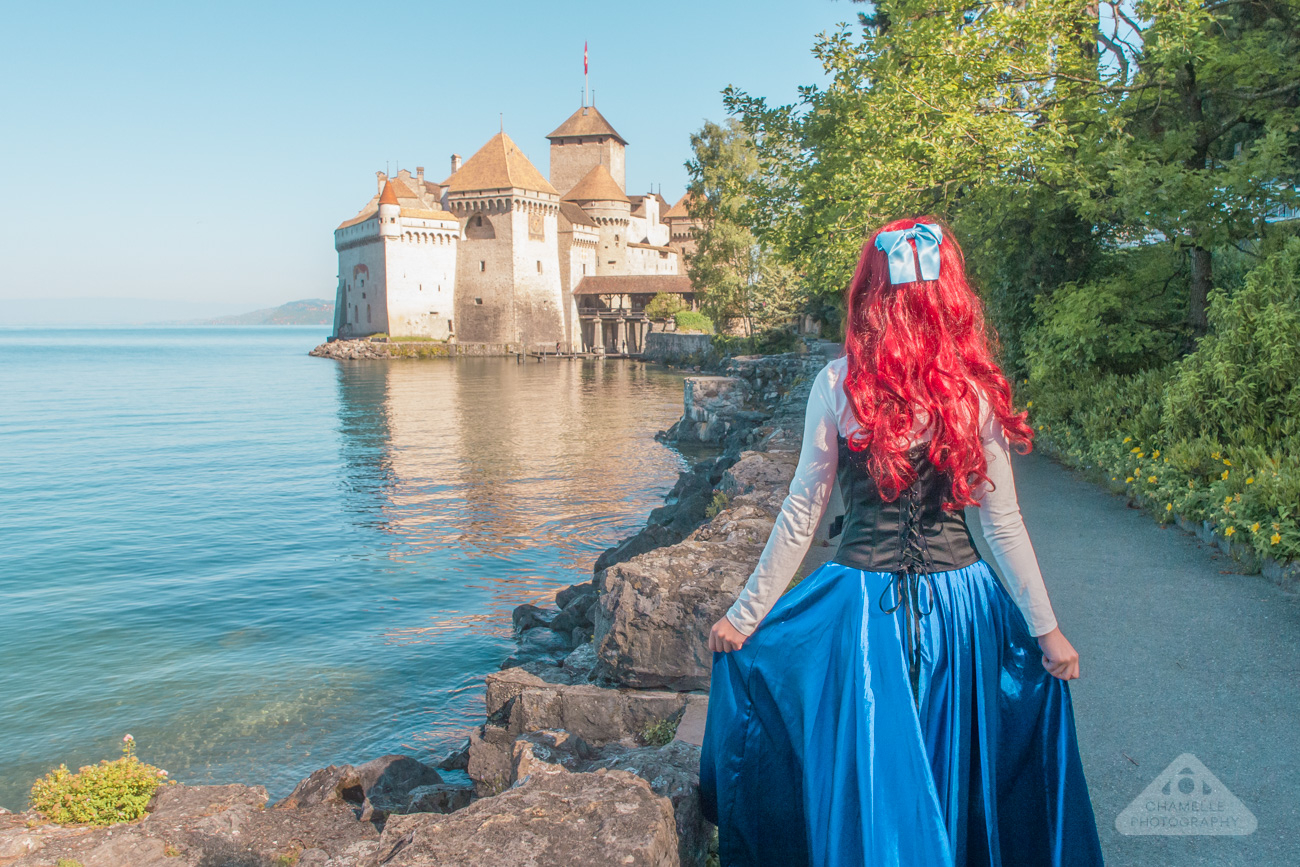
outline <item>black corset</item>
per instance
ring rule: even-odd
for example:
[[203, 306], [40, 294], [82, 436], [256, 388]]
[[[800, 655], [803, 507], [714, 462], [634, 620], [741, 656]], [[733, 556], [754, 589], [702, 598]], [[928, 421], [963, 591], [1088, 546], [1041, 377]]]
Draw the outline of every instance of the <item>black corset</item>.
[[892, 502], [884, 501], [866, 465], [867, 452], [850, 450], [846, 437], [838, 434], [839, 455], [837, 475], [845, 508], [839, 545], [832, 559], [838, 563], [866, 571], [922, 573], [958, 569], [972, 564], [979, 559], [962, 511], [944, 511], [941, 504], [951, 495], [950, 480], [933, 466], [927, 455], [928, 443], [919, 443], [909, 453], [918, 478]]
[[877, 601], [882, 611], [888, 614], [904, 609], [910, 680], [915, 701], [919, 706], [920, 644], [921, 618], [932, 612], [936, 592], [930, 573], [960, 569], [980, 560], [961, 510], [947, 511], [941, 507], [951, 494], [950, 479], [933, 465], [928, 456], [928, 443], [919, 443], [908, 452], [917, 479], [892, 502], [885, 502], [866, 465], [867, 452], [850, 450], [846, 436], [838, 434], [838, 478], [846, 511], [831, 535], [843, 534], [832, 561], [865, 571], [894, 573]]

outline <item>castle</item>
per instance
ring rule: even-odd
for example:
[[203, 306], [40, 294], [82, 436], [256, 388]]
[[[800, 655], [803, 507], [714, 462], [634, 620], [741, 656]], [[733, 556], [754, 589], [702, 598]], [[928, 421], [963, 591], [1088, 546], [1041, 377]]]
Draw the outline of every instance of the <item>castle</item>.
[[627, 196], [625, 180], [625, 141], [593, 105], [583, 105], [550, 135], [550, 180], [544, 177], [503, 130], [466, 161], [453, 154], [450, 176], [438, 184], [427, 181], [422, 167], [390, 177], [378, 172], [377, 193], [358, 214], [334, 230], [339, 269], [333, 338], [361, 338], [372, 334], [503, 345], [511, 351], [543, 350], [638, 352], [650, 324], [639, 311], [655, 293], [681, 294], [690, 306], [694, 296], [681, 259], [694, 227], [682, 198], [672, 209], [658, 194]]

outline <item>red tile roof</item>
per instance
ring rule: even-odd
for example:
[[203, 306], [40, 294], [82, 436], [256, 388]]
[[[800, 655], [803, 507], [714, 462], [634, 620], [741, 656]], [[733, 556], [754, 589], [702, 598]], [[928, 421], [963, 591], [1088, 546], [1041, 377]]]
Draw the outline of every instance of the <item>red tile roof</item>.
[[580, 108], [546, 138], [551, 139], [577, 137], [597, 137], [606, 136], [611, 137], [623, 144], [627, 144], [626, 140], [621, 137], [593, 105]]
[[683, 275], [619, 275], [615, 276], [585, 276], [572, 291], [573, 295], [586, 295], [599, 294], [603, 295], [624, 294], [691, 293], [694, 289], [688, 277]]

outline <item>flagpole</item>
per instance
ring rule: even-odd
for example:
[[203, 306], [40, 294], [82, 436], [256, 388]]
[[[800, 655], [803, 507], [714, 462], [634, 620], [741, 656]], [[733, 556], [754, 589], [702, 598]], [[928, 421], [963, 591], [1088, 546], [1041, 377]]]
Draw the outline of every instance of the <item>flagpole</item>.
[[589, 78], [588, 69], [588, 45], [584, 41], [584, 93], [583, 108], [587, 106], [589, 98], [589, 86], [588, 82]]

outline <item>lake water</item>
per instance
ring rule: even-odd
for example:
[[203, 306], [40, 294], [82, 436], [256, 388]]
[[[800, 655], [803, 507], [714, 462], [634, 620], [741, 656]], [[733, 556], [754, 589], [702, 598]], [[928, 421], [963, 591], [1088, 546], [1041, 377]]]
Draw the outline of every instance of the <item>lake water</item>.
[[482, 679], [511, 653], [510, 612], [518, 603], [548, 601], [557, 587], [588, 579], [598, 553], [641, 527], [687, 462], [652, 438], [682, 413], [682, 375], [619, 360], [516, 363], [502, 358], [340, 363], [305, 355], [325, 334], [314, 328], [0, 331], [0, 806], [22, 809], [32, 780], [61, 762], [73, 767], [118, 755], [122, 734], [133, 734], [140, 756], [182, 781], [264, 784], [278, 797], [314, 768], [401, 751], [431, 761], [447, 753], [482, 715]]

